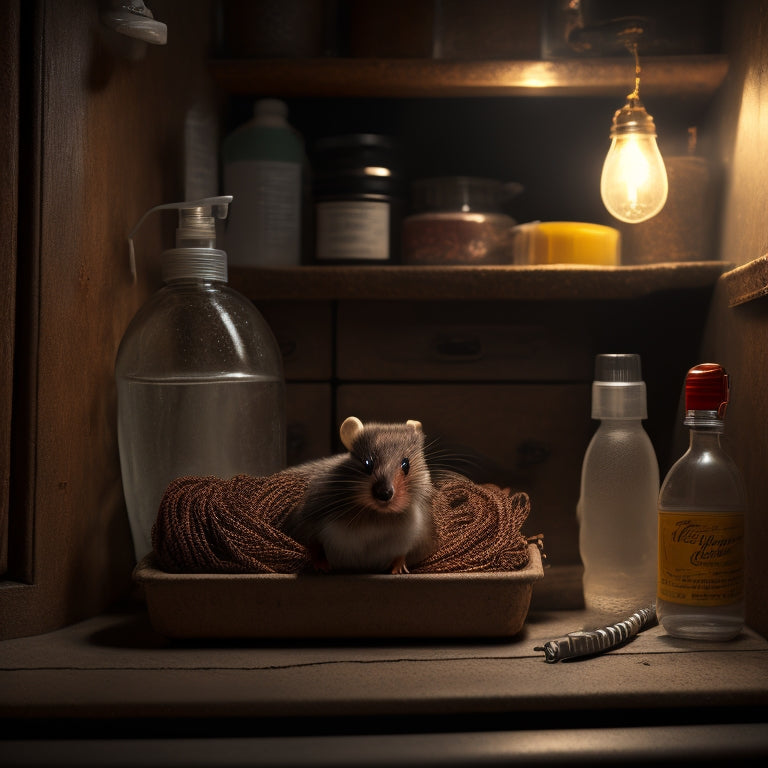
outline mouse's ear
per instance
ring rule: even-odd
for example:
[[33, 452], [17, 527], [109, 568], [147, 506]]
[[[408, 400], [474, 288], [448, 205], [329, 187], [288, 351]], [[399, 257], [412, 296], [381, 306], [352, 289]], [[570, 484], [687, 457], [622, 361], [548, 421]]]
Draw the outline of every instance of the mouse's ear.
[[350, 451], [355, 440], [363, 430], [363, 423], [358, 417], [350, 416], [344, 420], [340, 428], [340, 437], [343, 445]]
[[422, 432], [422, 422], [415, 420], [407, 420], [406, 425], [412, 428], [418, 432]]

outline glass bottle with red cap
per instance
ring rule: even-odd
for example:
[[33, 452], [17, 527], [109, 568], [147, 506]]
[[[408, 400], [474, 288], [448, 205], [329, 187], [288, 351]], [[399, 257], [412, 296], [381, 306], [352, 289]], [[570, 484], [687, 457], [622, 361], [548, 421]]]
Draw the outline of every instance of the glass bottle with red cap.
[[721, 364], [704, 363], [689, 369], [685, 384], [685, 424], [690, 430], [689, 450], [671, 467], [662, 485], [659, 497], [659, 545], [657, 599], [657, 617], [667, 633], [678, 637], [707, 640], [728, 640], [739, 634], [744, 624], [744, 563], [743, 546], [746, 497], [740, 472], [721, 444], [725, 413], [729, 400], [729, 376]]

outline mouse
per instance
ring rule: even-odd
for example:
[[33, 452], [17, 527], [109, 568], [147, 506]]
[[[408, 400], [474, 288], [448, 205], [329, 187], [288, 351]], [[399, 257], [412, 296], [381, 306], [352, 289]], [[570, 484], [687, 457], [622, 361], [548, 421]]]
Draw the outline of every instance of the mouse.
[[430, 555], [436, 548], [436, 532], [432, 510], [433, 485], [424, 450], [425, 440], [421, 423], [412, 419], [404, 423], [365, 423], [351, 415], [340, 426], [341, 441], [347, 452], [301, 465], [310, 478], [303, 500], [288, 515], [284, 524], [285, 531], [309, 550], [313, 566], [320, 571], [344, 571], [398, 574], [409, 573], [409, 567]]

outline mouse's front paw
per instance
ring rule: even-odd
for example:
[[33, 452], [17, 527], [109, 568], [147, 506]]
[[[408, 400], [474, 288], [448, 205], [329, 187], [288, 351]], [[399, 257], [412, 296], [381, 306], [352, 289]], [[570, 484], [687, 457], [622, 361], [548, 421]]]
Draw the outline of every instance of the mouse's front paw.
[[406, 564], [406, 560], [405, 556], [400, 556], [393, 561], [390, 567], [389, 572], [392, 574], [396, 574], [409, 573], [409, 571]]

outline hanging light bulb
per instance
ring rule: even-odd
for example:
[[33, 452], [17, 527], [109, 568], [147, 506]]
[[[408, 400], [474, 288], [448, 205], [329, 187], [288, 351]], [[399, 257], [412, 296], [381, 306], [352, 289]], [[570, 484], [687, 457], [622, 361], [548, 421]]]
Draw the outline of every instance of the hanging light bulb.
[[627, 103], [614, 114], [610, 135], [612, 142], [603, 166], [601, 178], [601, 194], [603, 202], [608, 210], [615, 218], [628, 223], [637, 223], [648, 220], [661, 211], [667, 199], [668, 183], [664, 162], [657, 145], [655, 125], [652, 116], [647, 113], [639, 98], [640, 69], [636, 42], [629, 46], [635, 57], [636, 74], [634, 91], [627, 96]]

